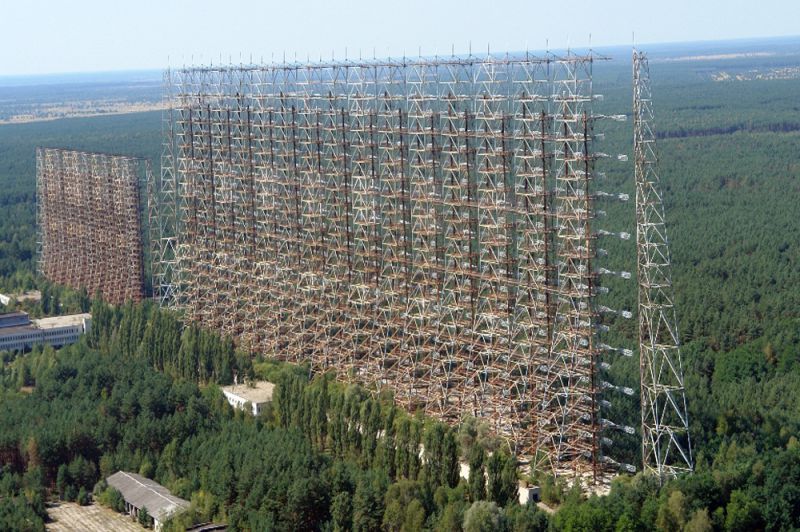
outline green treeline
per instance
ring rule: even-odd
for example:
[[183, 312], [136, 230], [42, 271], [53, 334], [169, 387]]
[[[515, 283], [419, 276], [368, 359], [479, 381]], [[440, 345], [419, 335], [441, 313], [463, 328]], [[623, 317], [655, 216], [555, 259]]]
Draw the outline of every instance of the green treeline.
[[32, 531], [44, 530], [44, 519], [46, 515], [45, 502], [47, 494], [43, 484], [40, 468], [32, 468], [27, 472], [23, 474], [15, 472], [5, 465], [0, 468], [0, 529], [12, 531]]
[[[59, 498], [85, 503], [92, 492], [101, 500], [113, 499], [96, 483], [121, 468], [153, 478], [193, 503], [191, 511], [172, 525], [175, 531], [191, 520], [224, 520], [237, 530], [385, 530], [458, 529], [481, 530], [490, 523], [516, 530], [544, 529], [548, 519], [533, 507], [523, 508], [516, 503], [517, 473], [515, 460], [502, 450], [485, 457], [484, 441], [473, 423], [461, 431], [405, 412], [355, 386], [345, 386], [322, 374], [309, 382], [305, 368], [273, 365], [277, 385], [275, 399], [262, 418], [231, 409], [216, 386], [198, 387], [196, 366], [184, 377], [171, 377], [182, 367], [180, 360], [146, 352], [147, 337], [174, 334], [178, 353], [187, 349], [190, 327], [178, 334], [171, 315], [144, 304], [113, 309], [95, 302], [96, 324], [86, 340], [57, 352], [49, 348], [7, 361], [0, 376], [3, 402], [0, 411], [0, 487], [0, 529], [41, 530], [46, 490]], [[459, 478], [459, 463], [463, 448], [472, 455], [470, 483]], [[29, 375], [30, 394], [17, 391], [20, 373]], [[200, 332], [194, 348], [215, 344]]]
[[252, 374], [252, 363], [249, 355], [236, 351], [230, 338], [225, 338], [216, 333], [201, 329], [195, 325], [186, 326], [172, 313], [161, 311], [151, 303], [138, 304], [128, 303], [120, 307], [112, 307], [96, 299], [91, 307], [93, 322], [87, 337], [88, 346], [105, 352], [114, 351], [127, 358], [136, 357], [143, 359], [156, 369], [177, 377], [201, 384], [210, 383], [231, 384], [235, 372], [247, 377]]
[[[0, 505], [0, 528], [18, 529], [23, 522], [41, 523], [47, 491], [64, 499], [87, 503], [89, 494], [109, 498], [95, 483], [119, 469], [135, 471], [155, 479], [192, 502], [192, 511], [173, 526], [185, 525], [190, 520], [223, 519], [236, 529], [259, 530], [786, 530], [800, 526], [800, 445], [786, 425], [796, 412], [760, 427], [730, 427], [731, 420], [719, 419], [716, 436], [703, 436], [719, 443], [715, 453], [699, 452], [697, 473], [660, 485], [652, 477], [622, 476], [614, 481], [609, 496], [588, 498], [547, 476], [536, 475], [545, 502], [559, 509], [551, 518], [534, 506], [517, 505], [517, 462], [485, 435], [485, 429], [470, 421], [458, 429], [397, 409], [388, 396], [371, 394], [359, 387], [344, 385], [323, 374], [309, 379], [308, 368], [270, 362], [246, 368], [237, 365], [235, 351], [216, 335], [181, 327], [172, 314], [142, 303], [113, 309], [95, 301], [96, 324], [86, 340], [56, 353], [50, 348], [7, 360], [0, 378], [2, 385], [0, 456], [3, 495]], [[227, 351], [232, 369], [269, 376], [277, 384], [273, 401], [260, 418], [231, 410], [215, 385], [199, 388], [197, 383], [229, 375], [225, 364], [203, 366], [206, 352], [219, 359]], [[744, 349], [738, 357], [730, 357], [711, 389], [721, 389], [758, 372], [759, 358]], [[778, 361], [786, 345], [764, 347]], [[459, 478], [459, 461], [469, 465], [469, 480]], [[150, 350], [151, 340], [158, 346], [173, 345], [174, 350]], [[20, 384], [33, 387], [30, 394], [17, 391]]]

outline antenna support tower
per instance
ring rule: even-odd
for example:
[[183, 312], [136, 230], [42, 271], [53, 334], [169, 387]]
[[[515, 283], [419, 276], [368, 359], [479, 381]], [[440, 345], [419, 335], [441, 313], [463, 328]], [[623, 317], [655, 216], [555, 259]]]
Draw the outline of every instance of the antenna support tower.
[[133, 157], [48, 148], [36, 148], [37, 210], [37, 237], [38, 269], [48, 280], [77, 289], [85, 288], [91, 297], [98, 293], [109, 303], [120, 304], [128, 300], [139, 301], [143, 298], [144, 285], [140, 200], [140, 184], [150, 180], [150, 163]]
[[168, 72], [162, 169], [147, 188], [159, 208], [151, 211], [154, 287], [162, 306], [182, 311], [184, 318], [231, 336], [242, 348], [292, 362], [310, 361], [314, 370], [332, 370], [342, 379], [392, 391], [397, 403], [455, 424], [467, 415], [482, 418], [537, 468], [593, 482], [610, 469], [602, 454], [601, 383], [598, 360], [594, 216], [593, 197], [594, 164], [591, 68], [598, 55], [474, 57], [199, 67]]
[[637, 243], [639, 343], [640, 353], [642, 455], [644, 471], [658, 475], [662, 479], [693, 470], [693, 464], [677, 323], [671, 274], [671, 260], [666, 229], [662, 196], [657, 170], [658, 164], [648, 58], [645, 53], [633, 50], [633, 92]]

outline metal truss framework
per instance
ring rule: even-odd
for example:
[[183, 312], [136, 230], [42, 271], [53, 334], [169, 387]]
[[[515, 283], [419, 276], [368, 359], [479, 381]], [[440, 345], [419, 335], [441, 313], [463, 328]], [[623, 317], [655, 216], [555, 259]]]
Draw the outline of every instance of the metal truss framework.
[[671, 277], [671, 263], [657, 165], [656, 141], [653, 126], [654, 121], [648, 59], [645, 53], [633, 51], [634, 134], [637, 240], [639, 340], [640, 352], [642, 451], [644, 470], [658, 475], [662, 478], [693, 470], [693, 466], [683, 376]]
[[186, 318], [233, 336], [243, 347], [292, 362], [310, 361], [315, 368], [335, 370], [341, 378], [392, 390], [398, 403], [454, 423], [467, 414], [483, 418], [540, 467], [597, 478], [609, 464], [602, 459], [596, 310], [595, 235], [592, 231], [594, 162], [591, 70], [595, 55], [558, 57], [453, 58], [434, 60], [196, 68], [168, 72], [162, 172], [151, 184], [153, 241], [154, 285], [162, 305], [183, 311]]
[[128, 300], [139, 301], [143, 296], [143, 263], [140, 212], [140, 183], [149, 178], [141, 173], [150, 173], [149, 164], [130, 157], [47, 148], [37, 148], [37, 214], [39, 271], [51, 281], [77, 289], [85, 288], [91, 296], [99, 292], [104, 300], [116, 305]]

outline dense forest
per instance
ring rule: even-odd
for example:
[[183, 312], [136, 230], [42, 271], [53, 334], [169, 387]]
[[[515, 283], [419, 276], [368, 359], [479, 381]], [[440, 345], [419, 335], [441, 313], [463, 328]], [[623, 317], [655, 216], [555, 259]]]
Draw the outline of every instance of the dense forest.
[[[307, 368], [263, 362], [257, 370], [277, 383], [277, 391], [269, 410], [258, 419], [230, 408], [216, 385], [198, 387], [199, 382], [229, 380], [231, 372], [256, 371], [237, 363], [229, 342], [209, 333], [181, 327], [171, 314], [143, 305], [112, 309], [96, 301], [91, 310], [99, 318], [82, 342], [55, 353], [50, 348], [6, 360], [1, 377], [3, 400], [0, 410], [0, 441], [1, 473], [0, 524], [1, 529], [41, 529], [45, 515], [44, 502], [46, 490], [66, 500], [85, 501], [91, 491], [104, 500], [103, 478], [123, 468], [156, 479], [193, 503], [190, 511], [170, 526], [179, 531], [190, 521], [224, 520], [237, 530], [418, 530], [425, 526], [454, 530], [469, 522], [472, 531], [507, 523], [518, 530], [543, 530], [548, 520], [539, 509], [516, 505], [517, 473], [516, 461], [475, 423], [458, 430], [399, 410], [386, 398], [376, 397], [355, 386], [345, 386], [322, 374], [309, 382]], [[471, 483], [459, 479], [459, 460], [469, 458]], [[178, 349], [150, 350], [152, 338]]]
[[[665, 208], [674, 264], [674, 277], [696, 473], [661, 485], [640, 475], [618, 477], [606, 497], [587, 497], [544, 475], [522, 480], [540, 484], [544, 501], [558, 510], [552, 515], [510, 502], [512, 458], [473, 422], [455, 430], [396, 410], [387, 397], [376, 397], [307, 371], [264, 361], [251, 362], [228, 341], [205, 331], [183, 327], [176, 317], [143, 305], [112, 309], [95, 302], [95, 328], [86, 341], [57, 353], [38, 350], [23, 356], [4, 354], [0, 406], [0, 529], [40, 529], [48, 493], [75, 500], [93, 491], [96, 481], [120, 467], [147, 473], [193, 503], [191, 517], [223, 519], [243, 529], [415, 530], [419, 529], [516, 530], [776, 530], [800, 528], [800, 243], [800, 176], [800, 79], [710, 82], [708, 70], [772, 68], [770, 61], [751, 58], [710, 63], [653, 62], [651, 66]], [[88, 295], [49, 285], [34, 275], [34, 146], [51, 145], [133, 154], [159, 160], [159, 114], [146, 113], [0, 127], [0, 291], [42, 288], [43, 302], [25, 307], [37, 316], [88, 308]], [[229, 382], [235, 372], [279, 382], [273, 409], [261, 420], [230, 411], [215, 385]], [[613, 113], [630, 108], [630, 64], [617, 60], [596, 68], [595, 90], [605, 96], [597, 111]], [[602, 190], [633, 193], [632, 166], [611, 158], [601, 164], [605, 177], [595, 185]], [[633, 230], [634, 215], [631, 203], [603, 202], [600, 224], [610, 231]], [[607, 123], [597, 149], [610, 154], [630, 152], [631, 124]], [[600, 245], [609, 252], [604, 264], [608, 269], [636, 271], [632, 243], [605, 238]], [[610, 291], [602, 303], [612, 308], [635, 308], [635, 283], [603, 278]], [[638, 385], [637, 356], [612, 360], [607, 379], [635, 389]], [[605, 317], [612, 330], [604, 342], [634, 348], [637, 341], [636, 321]], [[612, 397], [608, 418], [637, 427], [640, 408], [635, 398]], [[613, 458], [632, 464], [640, 463], [637, 436], [614, 435]], [[461, 480], [453, 470], [453, 456], [486, 473], [487, 483]], [[426, 451], [422, 458], [409, 450], [421, 442]]]
[[[717, 426], [721, 441], [717, 452], [699, 465], [697, 473], [660, 486], [653, 477], [618, 477], [608, 496], [584, 498], [579, 491], [542, 476], [529, 479], [542, 486], [542, 499], [559, 510], [552, 517], [533, 505], [520, 506], [516, 499], [519, 476], [514, 458], [477, 423], [466, 423], [457, 429], [397, 409], [388, 397], [377, 397], [356, 386], [345, 386], [322, 374], [310, 380], [307, 368], [266, 361], [251, 366], [249, 357], [237, 357], [230, 342], [210, 333], [183, 328], [173, 315], [146, 304], [113, 309], [96, 301], [92, 308], [97, 320], [92, 332], [78, 344], [55, 352], [49, 348], [4, 360], [1, 382], [0, 434], [0, 525], [4, 529], [42, 529], [47, 491], [66, 500], [86, 501], [92, 491], [102, 501], [105, 495], [102, 479], [118, 470], [130, 470], [154, 478], [193, 503], [190, 511], [170, 525], [178, 531], [190, 521], [224, 520], [236, 529], [261, 530], [547, 530], [721, 530], [788, 529], [800, 526], [800, 443], [783, 428], [774, 434], [748, 433], [748, 427], [723, 428], [740, 437], [730, 438]], [[229, 408], [216, 385], [198, 386], [203, 383], [228, 380], [234, 371], [276, 381], [276, 394], [268, 411], [259, 419]], [[459, 478], [460, 461], [469, 463], [469, 480]], [[153, 349], [154, 341], [170, 349]]]

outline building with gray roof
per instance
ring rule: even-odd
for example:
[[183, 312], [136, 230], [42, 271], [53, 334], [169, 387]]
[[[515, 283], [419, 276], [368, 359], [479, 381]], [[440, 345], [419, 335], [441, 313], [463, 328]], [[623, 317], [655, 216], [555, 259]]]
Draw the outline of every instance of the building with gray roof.
[[42, 344], [60, 347], [77, 342], [81, 335], [89, 331], [91, 324], [91, 314], [85, 313], [44, 318], [31, 320], [26, 312], [12, 312], [10, 313], [0, 314], [0, 351], [28, 350], [34, 346]]
[[145, 478], [135, 473], [120, 471], [106, 478], [107, 484], [120, 492], [125, 501], [126, 510], [132, 517], [137, 518], [140, 510], [144, 508], [153, 519], [155, 530], [160, 530], [166, 520], [173, 516], [186, 510], [191, 505], [188, 501], [172, 495], [170, 491], [153, 480]]

